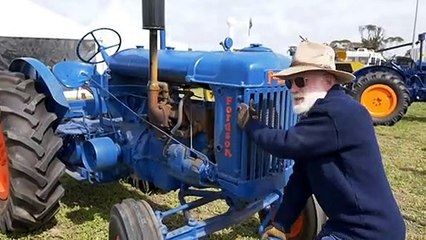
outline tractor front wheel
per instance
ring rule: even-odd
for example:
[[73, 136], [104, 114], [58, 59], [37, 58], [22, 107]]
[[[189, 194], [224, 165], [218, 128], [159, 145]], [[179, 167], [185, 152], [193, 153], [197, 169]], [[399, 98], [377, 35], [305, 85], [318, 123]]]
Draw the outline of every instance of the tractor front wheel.
[[52, 125], [57, 118], [55, 114], [47, 111], [45, 105], [45, 95], [36, 91], [34, 80], [26, 79], [23, 74], [4, 71], [0, 71], [0, 183], [0, 232], [18, 232], [28, 231], [39, 227], [51, 220], [59, 210], [59, 201], [64, 194], [64, 190], [59, 181], [64, 172], [64, 164], [56, 158], [56, 154], [62, 145], [61, 139], [55, 135]]
[[[318, 204], [314, 197], [310, 197], [307, 202], [304, 209], [292, 227], [290, 233], [286, 234], [288, 240], [311, 240], [315, 238], [315, 237], [320, 231], [327, 218], [325, 214], [321, 208]], [[259, 217], [261, 221], [266, 217], [267, 211], [263, 210], [259, 213]]]
[[159, 223], [151, 207], [147, 202], [142, 200], [138, 201], [131, 199], [125, 199], [119, 204], [114, 205], [111, 211], [109, 225], [109, 240], [130, 240], [134, 239], [143, 240], [159, 240], [163, 239], [159, 226]]
[[392, 126], [404, 116], [410, 104], [410, 98], [408, 90], [400, 76], [397, 75], [390, 72], [385, 72], [378, 71], [367, 73], [366, 75], [359, 77], [359, 81], [353, 85], [352, 93], [354, 98], [362, 104], [369, 112], [375, 125], [383, 125]]

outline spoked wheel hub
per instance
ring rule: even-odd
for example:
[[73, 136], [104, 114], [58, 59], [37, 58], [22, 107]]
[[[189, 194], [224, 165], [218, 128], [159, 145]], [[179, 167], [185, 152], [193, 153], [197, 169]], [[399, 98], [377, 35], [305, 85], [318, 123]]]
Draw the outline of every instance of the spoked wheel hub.
[[397, 96], [395, 92], [392, 88], [387, 85], [381, 84], [375, 84], [370, 86], [362, 93], [361, 98], [361, 102], [369, 111], [372, 117], [386, 117], [392, 114], [396, 110], [397, 106]]

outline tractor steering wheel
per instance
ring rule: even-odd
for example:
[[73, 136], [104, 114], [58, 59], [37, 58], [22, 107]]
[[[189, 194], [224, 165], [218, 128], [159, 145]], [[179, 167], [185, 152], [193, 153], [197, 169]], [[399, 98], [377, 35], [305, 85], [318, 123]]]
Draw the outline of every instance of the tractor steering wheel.
[[[82, 61], [86, 63], [95, 64], [101, 63], [105, 61], [105, 57], [103, 60], [96, 61], [96, 56], [101, 53], [101, 54], [104, 53], [108, 54], [105, 50], [112, 49], [110, 53], [113, 53], [109, 55], [111, 55], [115, 54], [120, 49], [121, 43], [122, 43], [120, 34], [116, 31], [110, 28], [99, 28], [94, 30], [93, 30], [84, 35], [79, 41], [77, 45], [76, 53], [78, 58]], [[118, 42], [119, 43], [108, 45], [110, 46], [103, 46], [95, 35], [95, 33], [100, 32], [102, 31], [111, 32], [115, 37], [116, 38], [114, 42]], [[91, 40], [95, 42], [96, 49], [95, 53], [88, 56], [82, 56], [81, 52], [84, 48], [82, 47], [84, 46], [83, 42], [87, 41], [91, 41]]]

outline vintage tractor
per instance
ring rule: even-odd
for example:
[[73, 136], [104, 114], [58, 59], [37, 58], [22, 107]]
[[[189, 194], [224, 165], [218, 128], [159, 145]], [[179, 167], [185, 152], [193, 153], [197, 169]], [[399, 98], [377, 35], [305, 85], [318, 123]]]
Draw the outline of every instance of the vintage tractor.
[[[150, 46], [148, 50], [141, 46], [120, 51], [121, 37], [115, 30], [104, 28], [91, 31], [82, 38], [81, 43], [91, 37], [96, 43], [98, 51], [93, 56], [82, 58], [78, 44], [77, 54], [83, 62], [63, 61], [50, 68], [33, 58], [18, 58], [11, 63], [8, 71], [0, 73], [0, 117], [3, 133], [0, 137], [0, 229], [4, 232], [27, 231], [41, 226], [54, 217], [64, 192], [59, 180], [64, 171], [76, 179], [97, 183], [106, 183], [134, 176], [150, 186], [167, 191], [177, 190], [181, 206], [165, 211], [154, 211], [145, 200], [126, 199], [112, 207], [109, 230], [110, 239], [196, 239], [238, 223], [261, 211], [261, 233], [285, 195], [283, 190], [292, 170], [292, 160], [274, 157], [252, 143], [236, 123], [237, 107], [242, 102], [253, 102], [259, 111], [261, 120], [273, 128], [285, 129], [296, 123], [297, 118], [292, 111], [290, 92], [280, 81], [272, 77], [271, 73], [288, 67], [292, 60], [258, 44], [254, 44], [237, 52], [230, 51], [232, 40], [228, 38], [222, 42], [225, 51], [206, 52], [198, 51], [178, 51], [165, 47], [164, 34], [160, 34], [161, 48], [157, 49], [158, 31], [164, 29], [164, 1], [143, 1], [143, 26], [150, 31]], [[312, 197], [294, 227], [290, 239], [312, 239], [326, 218]], [[224, 214], [201, 220], [191, 215], [191, 210], [218, 200], [224, 200], [230, 208]], [[186, 223], [175, 229], [168, 228], [162, 220], [182, 212]], [[106, 31], [114, 34], [118, 42], [107, 46], [96, 37]], [[65, 97], [64, 90], [85, 91], [74, 98]], [[100, 73], [97, 66], [99, 54], [108, 68]]]
[[352, 73], [364, 67], [371, 66], [380, 65], [386, 61], [380, 52], [378, 53], [372, 50], [369, 50], [365, 48], [360, 48], [356, 50], [335, 50], [336, 58], [336, 69]]
[[[356, 77], [355, 81], [350, 87], [354, 98], [361, 102], [369, 111], [376, 125], [393, 125], [401, 119], [405, 114], [410, 104], [416, 101], [426, 101], [426, 63], [423, 59], [423, 50], [426, 32], [418, 35], [419, 53], [419, 59], [416, 61], [409, 57], [396, 57], [392, 59], [386, 64], [378, 66], [371, 66], [362, 68], [354, 73]], [[413, 43], [409, 43], [381, 50], [388, 50], [411, 45]]]

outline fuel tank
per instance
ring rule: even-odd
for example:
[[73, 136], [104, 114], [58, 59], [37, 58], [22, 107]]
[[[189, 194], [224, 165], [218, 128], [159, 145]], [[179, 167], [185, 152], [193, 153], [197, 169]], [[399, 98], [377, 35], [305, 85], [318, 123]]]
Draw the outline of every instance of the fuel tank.
[[[198, 83], [223, 85], [232, 86], [262, 86], [265, 81], [265, 75], [268, 70], [280, 70], [286, 68], [290, 65], [291, 59], [288, 57], [274, 52], [270, 49], [258, 44], [253, 44], [249, 47], [236, 51], [213, 51], [209, 52], [197, 51], [179, 51], [168, 49], [158, 51], [158, 62], [159, 80], [164, 82], [185, 84], [193, 82]], [[148, 80], [149, 62], [149, 50], [142, 48], [134, 48], [121, 51], [111, 57], [109, 66], [112, 74]]]

